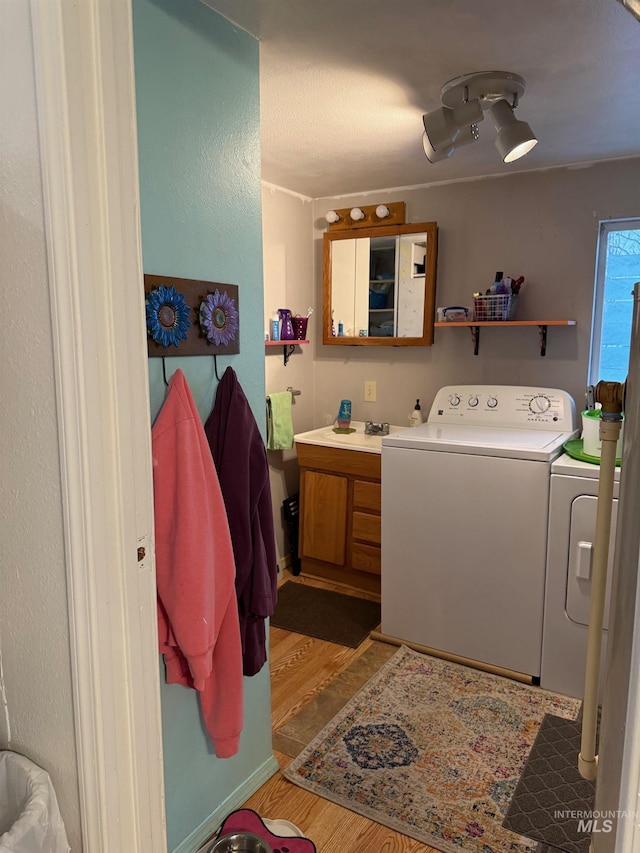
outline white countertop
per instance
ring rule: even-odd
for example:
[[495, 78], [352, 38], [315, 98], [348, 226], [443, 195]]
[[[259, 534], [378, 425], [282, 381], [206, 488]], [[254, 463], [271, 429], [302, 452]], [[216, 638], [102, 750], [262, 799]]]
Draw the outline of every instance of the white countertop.
[[[332, 447], [340, 449], [349, 449], [364, 452], [381, 454], [382, 440], [382, 435], [366, 435], [364, 431], [365, 427], [365, 422], [351, 421], [351, 427], [357, 431], [347, 434], [334, 432], [332, 424], [317, 429], [297, 434], [293, 437], [296, 443], [316, 445], [326, 447]], [[390, 434], [408, 428], [403, 426], [390, 425]]]

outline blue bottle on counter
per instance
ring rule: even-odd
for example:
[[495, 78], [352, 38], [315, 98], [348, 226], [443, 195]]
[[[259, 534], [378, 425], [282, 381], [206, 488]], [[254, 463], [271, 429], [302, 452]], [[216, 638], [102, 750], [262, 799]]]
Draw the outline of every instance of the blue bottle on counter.
[[280, 322], [278, 318], [271, 319], [271, 341], [280, 341]]
[[336, 420], [338, 429], [347, 430], [350, 428], [351, 416], [351, 400], [343, 399], [340, 404], [338, 415]]

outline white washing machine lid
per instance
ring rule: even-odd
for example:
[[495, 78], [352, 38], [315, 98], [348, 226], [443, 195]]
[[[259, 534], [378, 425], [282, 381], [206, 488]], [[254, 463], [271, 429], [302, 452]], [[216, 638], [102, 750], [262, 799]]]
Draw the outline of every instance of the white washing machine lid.
[[441, 424], [425, 423], [382, 438], [383, 455], [386, 447], [405, 448], [507, 458], [551, 461], [561, 453], [564, 442], [576, 435], [577, 431], [573, 433], [554, 432], [550, 430], [471, 426], [456, 424]]
[[[560, 475], [585, 478], [595, 480], [599, 478], [600, 466], [597, 464], [579, 460], [571, 457], [567, 454], [563, 452], [552, 464], [551, 473]], [[615, 468], [615, 481], [619, 483], [620, 477], [620, 465]]]

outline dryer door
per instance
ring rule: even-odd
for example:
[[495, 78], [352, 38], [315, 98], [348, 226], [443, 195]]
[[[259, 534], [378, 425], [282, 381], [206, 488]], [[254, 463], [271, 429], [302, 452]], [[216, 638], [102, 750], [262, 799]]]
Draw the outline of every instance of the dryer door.
[[[589, 619], [591, 582], [597, 507], [597, 496], [581, 495], [573, 500], [571, 507], [570, 534], [566, 602], [566, 613], [573, 622], [587, 626]], [[607, 582], [603, 628], [608, 629], [608, 619], [617, 516], [618, 500], [614, 499], [612, 505], [612, 517], [607, 576]]]

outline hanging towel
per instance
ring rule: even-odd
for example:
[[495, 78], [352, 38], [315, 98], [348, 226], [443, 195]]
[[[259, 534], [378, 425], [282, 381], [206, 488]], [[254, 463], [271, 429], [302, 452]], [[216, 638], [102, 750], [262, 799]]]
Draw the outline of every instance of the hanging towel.
[[236, 566], [236, 589], [240, 626], [244, 676], [254, 676], [267, 662], [267, 639], [265, 619], [273, 614], [277, 599], [277, 564], [269, 469], [265, 444], [249, 403], [232, 368], [228, 366], [217, 387], [213, 409], [204, 426], [226, 507]]
[[291, 412], [292, 396], [290, 390], [267, 395], [267, 450], [283, 450], [292, 448], [294, 435]]
[[166, 398], [152, 429], [152, 437], [158, 627], [159, 650], [164, 657], [167, 684], [180, 684], [198, 691], [203, 718], [218, 758], [229, 758], [238, 752], [243, 719], [243, 663], [238, 603], [235, 591], [236, 569], [227, 512], [211, 452], [198, 411], [182, 371], [178, 369], [170, 379]]

